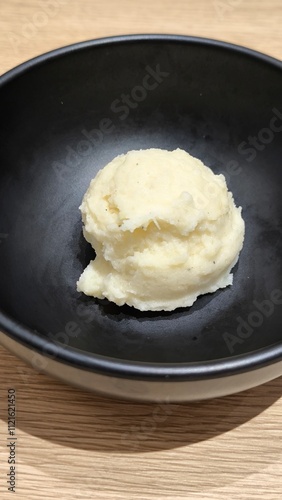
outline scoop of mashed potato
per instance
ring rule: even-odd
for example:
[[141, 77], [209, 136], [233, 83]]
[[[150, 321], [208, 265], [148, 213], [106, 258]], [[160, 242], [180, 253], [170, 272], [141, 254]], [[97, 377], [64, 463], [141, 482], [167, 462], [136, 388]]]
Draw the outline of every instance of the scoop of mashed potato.
[[241, 215], [241, 208], [235, 206], [232, 194], [228, 191], [224, 176], [215, 174], [199, 160], [180, 149], [171, 152], [159, 149], [132, 151], [117, 157], [102, 169], [91, 182], [80, 207], [84, 226], [84, 236], [96, 251], [96, 257], [83, 272], [77, 284], [77, 290], [101, 299], [106, 298], [120, 306], [126, 304], [143, 311], [173, 310], [177, 308], [191, 306], [199, 295], [213, 292], [232, 284], [233, 277], [230, 271], [237, 261], [244, 239], [244, 222]]

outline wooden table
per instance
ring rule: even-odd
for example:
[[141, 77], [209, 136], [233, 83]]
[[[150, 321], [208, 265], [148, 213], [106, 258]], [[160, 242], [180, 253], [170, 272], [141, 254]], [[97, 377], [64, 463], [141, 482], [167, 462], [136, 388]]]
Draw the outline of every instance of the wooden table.
[[[8, 458], [7, 435], [7, 391], [11, 388], [17, 390], [17, 476], [16, 495], [20, 500], [55, 499], [85, 499], [89, 498], [113, 500], [136, 499], [229, 499], [256, 499], [277, 500], [282, 498], [282, 378], [250, 391], [230, 397], [196, 404], [176, 405], [161, 410], [163, 414], [162, 422], [151, 425], [154, 405], [112, 401], [68, 387], [34, 371], [0, 347], [0, 406], [0, 499], [12, 498], [7, 489]], [[0, 32], [0, 69], [1, 73], [21, 62], [43, 52], [78, 41], [114, 34], [151, 32], [188, 34], [215, 38], [248, 46], [282, 59], [282, 0], [213, 0], [141, 0], [47, 0], [1, 1]]]

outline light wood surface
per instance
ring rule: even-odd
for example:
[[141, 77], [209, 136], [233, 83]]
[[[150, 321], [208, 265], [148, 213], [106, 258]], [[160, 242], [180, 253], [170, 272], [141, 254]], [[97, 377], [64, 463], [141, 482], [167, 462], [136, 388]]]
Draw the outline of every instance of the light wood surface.
[[[282, 378], [250, 391], [218, 400], [188, 405], [177, 405], [161, 408], [162, 422], [154, 423], [153, 417], [154, 405], [112, 401], [68, 387], [34, 371], [0, 347], [0, 499], [12, 498], [7, 489], [8, 456], [7, 439], [7, 390], [14, 387], [17, 392], [17, 479], [16, 494], [19, 499], [93, 499], [122, 500], [149, 499], [252, 500], [256, 499], [277, 500], [282, 499]], [[45, 0], [0, 0], [0, 73], [42, 52], [74, 42], [108, 35], [149, 32], [186, 34], [210, 37], [248, 46], [282, 59], [282, 0], [213, 0], [141, 0], [80, 0]]]

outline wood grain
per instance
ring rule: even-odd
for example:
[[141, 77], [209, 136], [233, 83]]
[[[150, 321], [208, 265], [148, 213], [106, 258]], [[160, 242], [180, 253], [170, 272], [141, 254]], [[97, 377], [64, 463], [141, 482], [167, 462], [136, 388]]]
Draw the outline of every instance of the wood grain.
[[[5, 500], [12, 497], [7, 491], [7, 390], [14, 387], [17, 392], [17, 498], [30, 500], [59, 498], [68, 500], [92, 498], [104, 500], [187, 499], [278, 500], [282, 499], [282, 378], [250, 391], [234, 396], [196, 404], [163, 406], [160, 410], [160, 421], [156, 423], [153, 418], [154, 405], [112, 401], [68, 387], [34, 371], [0, 347], [0, 498]], [[211, 37], [251, 47], [282, 59], [282, 4], [280, 0], [248, 0], [198, 0], [194, 2], [185, 0], [148, 0], [92, 1], [64, 0], [36, 1], [0, 0], [0, 42], [1, 46], [0, 73], [38, 54], [74, 42], [103, 36], [128, 33], [176, 33]]]

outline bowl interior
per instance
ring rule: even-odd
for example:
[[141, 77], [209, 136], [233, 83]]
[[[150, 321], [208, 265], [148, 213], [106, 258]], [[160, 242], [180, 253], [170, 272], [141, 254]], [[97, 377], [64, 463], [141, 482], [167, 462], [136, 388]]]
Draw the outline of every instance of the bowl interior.
[[[281, 341], [282, 239], [282, 204], [281, 187], [282, 129], [281, 67], [241, 51], [202, 42], [148, 39], [84, 45], [44, 59], [3, 83], [0, 92], [1, 119], [0, 128], [1, 141], [0, 218], [0, 302], [3, 312], [42, 335], [86, 352], [127, 360], [176, 363], [213, 360], [251, 352]], [[176, 310], [170, 313], [143, 313], [126, 306], [120, 308], [111, 303], [90, 298], [76, 292], [76, 281], [94, 253], [83, 237], [79, 205], [91, 178], [114, 157], [129, 150], [152, 147], [170, 149], [181, 148], [202, 160], [217, 173], [224, 173], [237, 205], [242, 205], [246, 228], [245, 244], [235, 270], [233, 286], [199, 298], [191, 308]]]

